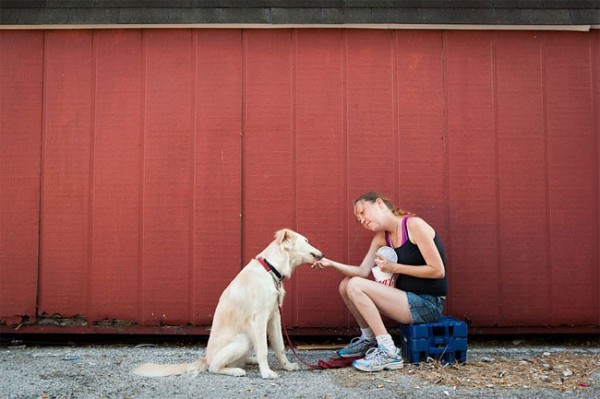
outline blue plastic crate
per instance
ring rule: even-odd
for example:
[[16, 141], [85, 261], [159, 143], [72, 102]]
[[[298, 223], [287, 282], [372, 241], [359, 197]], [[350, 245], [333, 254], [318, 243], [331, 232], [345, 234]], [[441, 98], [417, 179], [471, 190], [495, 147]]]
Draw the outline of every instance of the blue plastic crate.
[[400, 325], [401, 347], [404, 359], [410, 363], [417, 363], [431, 359], [440, 360], [443, 364], [456, 362], [463, 363], [466, 361], [467, 353], [467, 339], [468, 329], [467, 324], [448, 316], [445, 316], [435, 323]]
[[405, 362], [416, 364], [422, 361], [427, 361], [429, 354], [429, 344], [427, 339], [421, 338], [423, 339], [413, 339], [403, 340], [401, 347], [403, 358]]
[[411, 338], [428, 338], [446, 337], [459, 338], [467, 338], [468, 330], [467, 324], [450, 316], [442, 316], [438, 321], [433, 323], [400, 325], [400, 331], [402, 335]]
[[442, 344], [438, 344], [434, 347], [430, 346], [428, 356], [431, 358], [439, 360], [444, 364], [457, 362], [462, 363], [466, 362], [467, 344], [467, 338], [451, 338]]

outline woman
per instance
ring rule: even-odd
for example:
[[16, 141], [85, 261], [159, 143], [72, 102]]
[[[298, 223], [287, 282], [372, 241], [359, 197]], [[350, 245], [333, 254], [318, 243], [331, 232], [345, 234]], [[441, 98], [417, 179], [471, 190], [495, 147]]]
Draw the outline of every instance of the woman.
[[[375, 233], [368, 251], [360, 266], [347, 265], [325, 258], [312, 265], [321, 268], [334, 268], [346, 276], [340, 284], [339, 291], [346, 305], [360, 326], [362, 334], [352, 340], [350, 344], [337, 352], [342, 357], [366, 356], [361, 359], [356, 360], [351, 364], [361, 371], [376, 371], [400, 368], [403, 364], [400, 350], [396, 347], [383, 322], [382, 315], [404, 324], [436, 322], [441, 315], [447, 291], [447, 282], [445, 266], [445, 251], [440, 239], [431, 226], [422, 219], [410, 213], [394, 207], [389, 200], [377, 193], [371, 192], [364, 194], [354, 201], [354, 214], [363, 227]], [[373, 266], [379, 266], [382, 272], [394, 273], [396, 277], [395, 286], [381, 284], [369, 278]], [[379, 248], [387, 245], [393, 247], [398, 257], [397, 264], [377, 253]]]

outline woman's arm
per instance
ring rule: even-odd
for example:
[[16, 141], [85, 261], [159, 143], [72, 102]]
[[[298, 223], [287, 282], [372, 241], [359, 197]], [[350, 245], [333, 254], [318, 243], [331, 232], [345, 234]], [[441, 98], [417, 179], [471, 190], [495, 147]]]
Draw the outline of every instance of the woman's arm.
[[340, 272], [346, 276], [353, 277], [355, 276], [366, 277], [368, 276], [368, 271], [366, 274], [361, 266], [356, 266], [344, 264], [326, 258], [322, 258], [321, 260], [312, 265], [321, 268], [333, 268]]
[[372, 241], [368, 252], [367, 253], [360, 266], [348, 265], [325, 258], [322, 259], [312, 265], [313, 269], [316, 266], [323, 268], [331, 267], [337, 270], [346, 276], [352, 277], [357, 276], [365, 278], [368, 277], [371, 272], [371, 268], [375, 265], [375, 256], [379, 247], [383, 245], [381, 241], [384, 240], [382, 232], [375, 235]]

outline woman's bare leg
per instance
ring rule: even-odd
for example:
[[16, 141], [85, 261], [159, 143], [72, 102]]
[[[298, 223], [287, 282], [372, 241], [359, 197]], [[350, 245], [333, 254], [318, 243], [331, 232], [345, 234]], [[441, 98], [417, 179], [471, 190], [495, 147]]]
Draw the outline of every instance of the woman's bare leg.
[[340, 284], [339, 289], [340, 294], [343, 300], [351, 314], [352, 314], [359, 325], [360, 328], [365, 328], [369, 327], [368, 323], [367, 323], [358, 310], [357, 310], [349, 296], [347, 291], [348, 283], [352, 277], [345, 277]]
[[388, 334], [382, 319], [381, 314], [391, 318], [401, 323], [408, 323], [412, 322], [412, 318], [409, 307], [406, 292], [393, 287], [386, 286], [368, 279], [354, 277], [345, 279], [340, 286], [340, 292], [349, 310], [355, 317], [361, 328], [370, 327], [376, 336]]

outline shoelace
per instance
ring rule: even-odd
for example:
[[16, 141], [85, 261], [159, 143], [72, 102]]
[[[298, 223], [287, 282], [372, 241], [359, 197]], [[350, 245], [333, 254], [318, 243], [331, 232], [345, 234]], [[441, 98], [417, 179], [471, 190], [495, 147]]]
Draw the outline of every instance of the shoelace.
[[355, 337], [351, 340], [350, 345], [350, 346], [355, 345], [357, 345], [364, 341], [366, 341], [367, 340], [362, 337]]
[[365, 359], [366, 360], [370, 360], [373, 358], [378, 356], [380, 352], [384, 352], [378, 347], [373, 347], [375, 348], [371, 348], [366, 352]]

